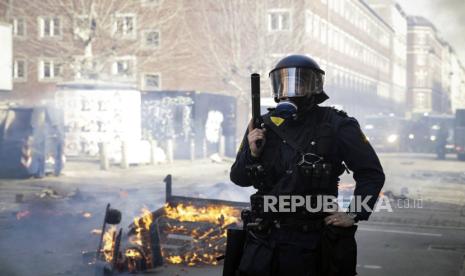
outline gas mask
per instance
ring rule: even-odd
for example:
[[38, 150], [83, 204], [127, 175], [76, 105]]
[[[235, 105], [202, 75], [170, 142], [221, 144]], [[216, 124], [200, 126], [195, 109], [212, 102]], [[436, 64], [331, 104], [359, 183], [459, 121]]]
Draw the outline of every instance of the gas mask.
[[286, 99], [287, 100], [282, 100], [278, 103], [274, 112], [275, 115], [284, 119], [287, 119], [296, 118], [298, 110], [298, 106], [290, 100]]
[[285, 119], [297, 119], [298, 112], [303, 112], [313, 106], [315, 102], [314, 97], [323, 93], [323, 86], [324, 76], [322, 73], [306, 68], [281, 68], [275, 70], [270, 73], [273, 91], [273, 95], [278, 104], [275, 110], [275, 115]]

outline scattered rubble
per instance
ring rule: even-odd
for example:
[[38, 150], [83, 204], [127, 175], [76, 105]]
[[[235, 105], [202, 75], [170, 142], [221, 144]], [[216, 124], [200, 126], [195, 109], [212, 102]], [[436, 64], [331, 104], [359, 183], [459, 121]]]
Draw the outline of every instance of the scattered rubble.
[[436, 181], [446, 183], [461, 183], [465, 184], [465, 172], [450, 172], [430, 171], [414, 171], [411, 175], [411, 179], [423, 180]]
[[57, 199], [61, 199], [65, 197], [64, 195], [59, 195], [58, 192], [50, 187], [48, 187], [37, 193], [36, 192], [36, 196], [40, 198], [48, 198]]

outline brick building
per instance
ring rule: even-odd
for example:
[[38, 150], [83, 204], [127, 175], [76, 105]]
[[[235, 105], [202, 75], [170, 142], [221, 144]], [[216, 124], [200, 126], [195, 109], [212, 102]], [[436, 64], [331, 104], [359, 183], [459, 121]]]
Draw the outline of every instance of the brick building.
[[[441, 99], [442, 57], [442, 43], [436, 38], [434, 27], [419, 19], [409, 18], [409, 62], [406, 68], [407, 19], [399, 6], [392, 0], [272, 0], [249, 1], [245, 0], [225, 1], [207, 0], [189, 1], [185, 0], [85, 1], [66, 1], [57, 6], [55, 1], [0, 0], [0, 18], [12, 23], [14, 32], [14, 90], [10, 93], [3, 93], [0, 97], [19, 100], [33, 104], [52, 96], [57, 82], [87, 79], [136, 83], [139, 89], [148, 93], [164, 90], [193, 90], [232, 95], [237, 98], [237, 121], [241, 133], [247, 116], [251, 72], [260, 72], [263, 77], [263, 96], [270, 96], [267, 74], [277, 60], [288, 54], [301, 53], [314, 56], [326, 72], [326, 89], [331, 98], [329, 103], [341, 105], [351, 114], [357, 116], [384, 111], [404, 111], [405, 104], [414, 111], [440, 110], [435, 99]], [[426, 41], [434, 43], [432, 47], [425, 45]], [[406, 87], [406, 76], [408, 80], [408, 94]]]

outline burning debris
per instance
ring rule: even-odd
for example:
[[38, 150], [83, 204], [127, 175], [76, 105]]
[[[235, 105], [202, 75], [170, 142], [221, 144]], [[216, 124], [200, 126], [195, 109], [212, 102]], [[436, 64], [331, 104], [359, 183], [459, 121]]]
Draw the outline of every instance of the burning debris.
[[[203, 265], [217, 265], [219, 256], [224, 254], [226, 245], [227, 227], [240, 224], [240, 213], [245, 204], [240, 203], [217, 200], [181, 197], [171, 195], [171, 181], [167, 181], [167, 203], [161, 208], [153, 212], [144, 207], [140, 215], [134, 219], [128, 230], [125, 249], [119, 250], [121, 229], [117, 235], [117, 227], [113, 225], [105, 230], [106, 218], [101, 236], [101, 244], [96, 255], [101, 261], [111, 265], [111, 271], [127, 271], [132, 273], [141, 272], [160, 266], [164, 263], [175, 264], [183, 264], [188, 266]], [[107, 217], [109, 212], [107, 207]]]
[[161, 245], [163, 256], [166, 262], [176, 264], [182, 263], [191, 266], [199, 264], [207, 264], [216, 265], [218, 256], [224, 253], [226, 242], [227, 227], [239, 223], [240, 213], [240, 209], [229, 206], [223, 205], [196, 206], [191, 203], [187, 204], [181, 203], [175, 206], [164, 205], [164, 215], [158, 219], [160, 238], [163, 243]]

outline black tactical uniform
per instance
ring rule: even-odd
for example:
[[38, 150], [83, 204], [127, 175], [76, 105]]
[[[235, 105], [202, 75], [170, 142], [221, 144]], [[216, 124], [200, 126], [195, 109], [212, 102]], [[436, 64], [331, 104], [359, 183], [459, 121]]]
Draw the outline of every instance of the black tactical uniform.
[[[356, 183], [354, 195], [373, 196], [368, 205], [373, 208], [384, 182], [384, 174], [376, 153], [367, 141], [356, 120], [345, 113], [329, 107], [320, 107], [316, 105], [328, 98], [323, 91], [312, 97], [313, 104], [307, 106], [288, 118], [275, 110], [263, 116], [267, 129], [265, 146], [259, 158], [252, 157], [246, 134], [231, 170], [230, 176], [232, 181], [239, 186], [253, 186], [258, 189], [257, 195], [333, 195], [337, 197], [339, 177], [347, 168], [351, 170]], [[356, 246], [354, 237], [356, 226], [347, 228], [323, 226], [322, 221], [326, 213], [311, 213], [298, 211], [298, 214], [275, 214], [271, 217], [259, 218], [266, 226], [249, 233], [240, 267], [241, 275], [291, 275], [295, 276], [334, 275], [355, 275], [356, 257]], [[300, 150], [311, 154], [311, 158], [319, 158], [305, 164], [297, 165], [302, 158]], [[367, 210], [357, 213], [356, 220], [367, 220], [370, 214]], [[257, 167], [261, 168], [257, 174]]]

